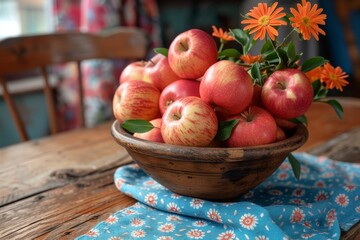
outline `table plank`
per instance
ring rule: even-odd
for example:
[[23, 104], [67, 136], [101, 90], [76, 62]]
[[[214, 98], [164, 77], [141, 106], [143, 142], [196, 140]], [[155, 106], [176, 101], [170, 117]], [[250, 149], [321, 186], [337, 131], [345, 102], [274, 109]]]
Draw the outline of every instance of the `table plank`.
[[110, 123], [106, 123], [90, 129], [68, 132], [39, 140], [16, 145], [6, 148], [0, 150], [0, 175], [2, 179], [0, 183], [0, 206], [7, 204], [32, 195], [63, 186], [77, 178], [80, 178], [95, 172], [119, 166], [119, 159], [126, 157], [127, 153], [125, 149], [115, 143], [110, 133]]
[[119, 192], [113, 183], [113, 175], [117, 167], [116, 165], [111, 169], [91, 174], [60, 188], [51, 189], [0, 208], [1, 223], [0, 226], [0, 238], [9, 239], [72, 239], [80, 234], [84, 234], [90, 229], [99, 221], [104, 220], [111, 214], [133, 204], [135, 200]]

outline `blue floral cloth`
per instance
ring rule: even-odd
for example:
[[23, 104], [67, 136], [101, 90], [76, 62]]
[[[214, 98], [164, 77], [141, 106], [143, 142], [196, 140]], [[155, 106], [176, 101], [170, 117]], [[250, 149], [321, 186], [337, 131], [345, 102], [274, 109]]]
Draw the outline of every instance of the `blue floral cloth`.
[[300, 181], [294, 178], [290, 164], [287, 159], [273, 175], [256, 188], [252, 190], [235, 202], [213, 202], [195, 198], [183, 196], [173, 193], [156, 182], [145, 173], [135, 164], [120, 167], [115, 174], [115, 184], [119, 190], [139, 201], [132, 206], [115, 213], [97, 225], [86, 234], [77, 238], [78, 240], [91, 239], [117, 240], [122, 239], [154, 239], [158, 240], [197, 239], [232, 240], [245, 239], [265, 240], [298, 239], [340, 239], [341, 230], [346, 231], [360, 220], [360, 165], [334, 161], [323, 157], [317, 157], [303, 153], [294, 154], [301, 163], [302, 173]]

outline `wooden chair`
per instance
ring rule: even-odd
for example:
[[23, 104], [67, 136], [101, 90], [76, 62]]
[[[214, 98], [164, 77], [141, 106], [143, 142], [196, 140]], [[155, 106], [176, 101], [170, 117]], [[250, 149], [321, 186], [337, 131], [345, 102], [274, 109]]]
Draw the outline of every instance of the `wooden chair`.
[[81, 64], [82, 60], [95, 59], [144, 59], [147, 51], [147, 41], [144, 32], [136, 28], [130, 28], [122, 27], [100, 34], [94, 34], [78, 32], [57, 33], [27, 36], [21, 36], [5, 39], [0, 42], [0, 83], [3, 89], [3, 98], [10, 111], [13, 120], [21, 140], [25, 141], [29, 139], [24, 123], [21, 118], [8, 89], [6, 76], [16, 73], [27, 71], [33, 69], [40, 69], [44, 82], [44, 91], [48, 108], [50, 127], [50, 133], [53, 134], [59, 132], [56, 114], [56, 107], [54, 101], [54, 97], [49, 82], [49, 67], [55, 64], [71, 62], [76, 62], [78, 74], [80, 114], [81, 126], [84, 126], [83, 88], [82, 81]]

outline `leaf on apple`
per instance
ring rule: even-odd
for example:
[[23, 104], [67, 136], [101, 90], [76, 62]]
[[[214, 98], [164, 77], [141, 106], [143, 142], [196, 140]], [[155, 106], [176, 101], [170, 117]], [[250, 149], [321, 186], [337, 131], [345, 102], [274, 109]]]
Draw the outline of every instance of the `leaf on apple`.
[[219, 121], [218, 127], [218, 131], [216, 137], [215, 135], [215, 139], [220, 141], [224, 141], [230, 138], [232, 131], [232, 129], [236, 126], [239, 121], [239, 119], [232, 119], [234, 120], [223, 121]]
[[123, 128], [129, 132], [132, 133], [142, 133], [147, 132], [155, 128], [150, 122], [143, 120], [127, 120], [120, 124], [122, 128]]
[[289, 153], [288, 158], [288, 159], [290, 163], [294, 174], [297, 179], [300, 179], [301, 170], [301, 166], [299, 161], [295, 158], [293, 154]]
[[306, 60], [302, 65], [301, 70], [304, 72], [308, 72], [328, 62], [329, 61], [320, 56], [317, 56]]
[[293, 119], [288, 120], [296, 124], [303, 124], [308, 125], [308, 121], [306, 116], [304, 115], [301, 116]]
[[168, 55], [168, 49], [166, 48], [155, 48], [154, 51], [156, 53], [164, 55], [166, 58]]

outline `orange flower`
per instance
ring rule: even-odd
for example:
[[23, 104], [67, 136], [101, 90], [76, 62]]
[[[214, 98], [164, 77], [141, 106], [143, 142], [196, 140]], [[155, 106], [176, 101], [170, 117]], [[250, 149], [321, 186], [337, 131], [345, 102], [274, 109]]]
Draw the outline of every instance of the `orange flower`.
[[249, 24], [243, 30], [250, 30], [250, 34], [255, 33], [254, 40], [258, 39], [263, 40], [266, 34], [270, 37], [271, 40], [275, 40], [275, 36], [278, 36], [278, 31], [273, 27], [284, 25], [286, 25], [286, 22], [279, 19], [287, 15], [281, 11], [284, 9], [282, 7], [276, 8], [279, 2], [275, 2], [271, 7], [268, 7], [267, 3], [258, 3], [257, 7], [253, 7], [247, 15], [251, 17], [240, 22], [243, 24]]
[[311, 82], [313, 82], [321, 78], [322, 68], [323, 70], [322, 66], [320, 66], [310, 71], [305, 73], [307, 77], [308, 77]]
[[289, 8], [294, 17], [289, 19], [292, 23], [292, 27], [297, 28], [302, 35], [304, 40], [310, 40], [312, 34], [317, 41], [319, 40], [319, 33], [326, 36], [325, 32], [317, 25], [325, 25], [326, 14], [321, 14], [323, 10], [322, 8], [317, 9], [319, 5], [315, 4], [311, 7], [311, 2], [306, 2], [306, 0], [302, 0], [302, 4], [297, 4], [297, 10], [293, 8]]
[[247, 64], [252, 64], [256, 62], [259, 62], [261, 60], [262, 56], [260, 55], [256, 55], [256, 56], [249, 54], [245, 55], [240, 56], [240, 59]]
[[343, 87], [350, 83], [344, 79], [348, 77], [348, 75], [339, 67], [334, 68], [330, 63], [326, 63], [324, 66], [322, 71], [320, 80], [325, 83], [327, 88], [329, 89], [333, 89], [334, 87], [339, 90], [343, 92]]
[[233, 41], [234, 39], [234, 37], [230, 36], [225, 30], [225, 33], [222, 29], [222, 28], [217, 29], [216, 26], [213, 25], [212, 27], [213, 31], [212, 36], [214, 36], [219, 38], [224, 41]]

